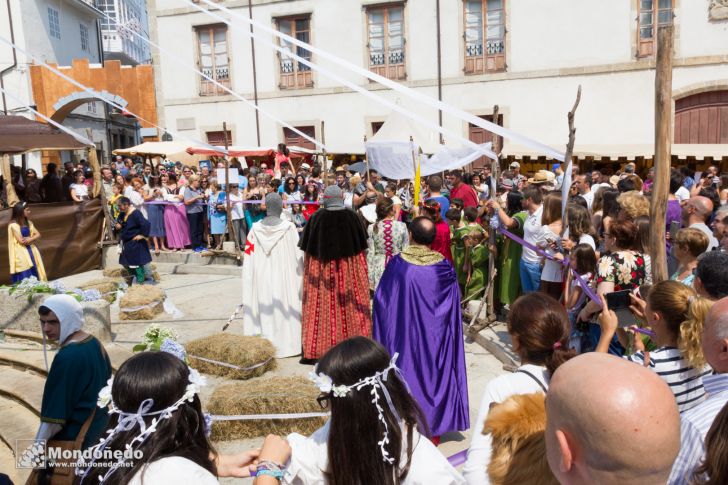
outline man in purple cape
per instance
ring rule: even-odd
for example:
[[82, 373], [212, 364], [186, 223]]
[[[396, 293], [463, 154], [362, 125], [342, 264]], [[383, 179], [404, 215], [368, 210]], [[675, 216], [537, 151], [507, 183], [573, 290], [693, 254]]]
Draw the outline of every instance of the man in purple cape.
[[373, 336], [392, 354], [399, 353], [398, 365], [414, 397], [424, 412], [432, 435], [436, 437], [450, 431], [469, 429], [468, 391], [462, 330], [459, 287], [456, 274], [451, 264], [441, 254], [429, 249], [436, 236], [436, 226], [429, 218], [417, 217], [410, 224], [410, 245], [388, 263], [375, 293], [373, 312]]

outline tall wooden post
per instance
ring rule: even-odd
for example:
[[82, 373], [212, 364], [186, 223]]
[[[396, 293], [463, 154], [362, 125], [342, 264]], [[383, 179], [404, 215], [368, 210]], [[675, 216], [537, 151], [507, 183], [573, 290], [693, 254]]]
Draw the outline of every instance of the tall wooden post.
[[672, 119], [672, 66], [674, 35], [673, 25], [658, 26], [657, 37], [657, 56], [655, 82], [655, 137], [654, 164], [655, 170], [650, 209], [650, 219], [655, 223], [650, 225], [650, 253], [653, 277], [655, 283], [667, 279], [667, 272], [665, 238], [665, 225], [671, 163], [671, 148], [673, 136]]
[[14, 187], [12, 183], [12, 175], [10, 159], [10, 154], [2, 154], [2, 168], [3, 178], [5, 186], [6, 191], [6, 195], [8, 206], [12, 207], [18, 203], [19, 199], [15, 191]]
[[[93, 190], [92, 194], [93, 198], [100, 197], [105, 220], [106, 222], [105, 227], [106, 237], [108, 241], [116, 243], [113, 231], [116, 222], [112, 217], [104, 189], [101, 174], [101, 167], [97, 155], [95, 146], [86, 147], [86, 155], [88, 162], [93, 174]], [[92, 140], [92, 130], [87, 128], [86, 132], [88, 140]]]
[[[232, 235], [232, 239], [235, 245], [235, 252], [238, 266], [242, 265], [242, 254], [240, 250], [240, 243], [232, 221], [231, 212], [230, 187], [229, 180], [229, 158], [227, 154], [224, 156], [225, 174], [226, 209], [226, 216], [228, 233]], [[229, 146], [229, 141], [227, 135], [226, 122], [223, 122], [223, 130], [225, 151], [227, 151]]]

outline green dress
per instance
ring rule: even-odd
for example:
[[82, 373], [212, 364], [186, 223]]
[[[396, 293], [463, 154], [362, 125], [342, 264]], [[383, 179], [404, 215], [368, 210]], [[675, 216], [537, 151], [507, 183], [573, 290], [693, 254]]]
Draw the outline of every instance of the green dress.
[[[489, 263], [489, 254], [487, 234], [484, 229], [479, 228], [485, 235], [483, 241], [470, 249], [470, 278], [468, 279], [467, 270], [465, 276], [464, 300], [480, 300], [485, 290], [488, 279]], [[473, 231], [474, 225], [469, 228]]]
[[106, 409], [97, 407], [98, 392], [105, 386], [112, 373], [111, 363], [100, 342], [92, 335], [82, 341], [69, 343], [60, 348], [51, 365], [44, 389], [41, 408], [41, 422], [61, 424], [62, 428], [52, 439], [57, 440], [75, 440], [80, 430], [92, 411], [97, 411], [84, 439], [83, 448], [98, 442], [108, 420]]
[[469, 232], [468, 226], [464, 226], [452, 231], [451, 240], [451, 252], [453, 259], [453, 263], [457, 276], [458, 281], [461, 291], [464, 290], [467, 278], [467, 274], [464, 274], [463, 268], [465, 257], [465, 248], [463, 240], [463, 236]]
[[[496, 295], [501, 304], [506, 304], [511, 305], [518, 297], [520, 293], [520, 280], [519, 265], [523, 246], [505, 237], [500, 237], [498, 248], [498, 258], [497, 291]], [[518, 222], [518, 227], [508, 231], [520, 237], [523, 237], [523, 230], [525, 221], [528, 214], [524, 211], [515, 214], [512, 218]]]

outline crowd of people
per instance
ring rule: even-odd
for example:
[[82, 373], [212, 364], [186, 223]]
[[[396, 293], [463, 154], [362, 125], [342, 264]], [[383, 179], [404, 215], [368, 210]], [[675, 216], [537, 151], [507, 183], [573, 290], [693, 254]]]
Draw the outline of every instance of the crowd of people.
[[[256, 483], [469, 483], [519, 483], [512, 474], [537, 473], [551, 483], [726, 483], [726, 429], [728, 423], [728, 185], [714, 165], [699, 174], [684, 167], [671, 170], [665, 222], [650, 220], [649, 209], [654, 186], [652, 170], [640, 175], [632, 162], [613, 172], [582, 172], [576, 165], [568, 178], [559, 164], [526, 176], [517, 161], [496, 176], [486, 168], [478, 173], [456, 170], [415, 181], [387, 181], [372, 169], [358, 173], [303, 163], [295, 167], [281, 146], [274, 166], [239, 167], [238, 183], [225, 189], [206, 166], [141, 165], [141, 174], [123, 161], [101, 169], [111, 211], [116, 204], [121, 215], [118, 229], [132, 269], [144, 267], [152, 250], [216, 247], [228, 236], [244, 249], [243, 331], [271, 339], [279, 357], [301, 355], [303, 364], [317, 364], [311, 376], [332, 416], [326, 426], [311, 436], [268, 437], [262, 450], [231, 456], [218, 455], [193, 422], [202, 418], [199, 398], [182, 392], [195, 372], [164, 356], [136, 356], [121, 367], [110, 390], [113, 402], [108, 431], [135, 420], [148, 423], [156, 414], [170, 412], [155, 434], [139, 445], [148, 451], [146, 472], [157, 478], [195, 472], [202, 483], [216, 483], [215, 476], [246, 476], [257, 472]], [[462, 312], [483, 299], [491, 285], [496, 309], [506, 320], [511, 342], [522, 363], [516, 371], [489, 381], [475, 423], [471, 427], [462, 322]], [[517, 410], [525, 403], [540, 405], [543, 416], [539, 449], [505, 443], [494, 410], [504, 403]], [[471, 429], [473, 435], [461, 476], [434, 447], [444, 433]], [[668, 279], [658, 279], [650, 256], [650, 224], [664, 224]], [[128, 469], [94, 467], [89, 476], [120, 483], [140, 481], [142, 467]], [[101, 442], [118, 450], [136, 442], [126, 429]], [[33, 238], [27, 213], [16, 220], [12, 237]], [[226, 196], [237, 203], [235, 234], [228, 234]], [[83, 197], [80, 176], [69, 188], [73, 200]], [[511, 413], [505, 434], [519, 428], [520, 418]], [[142, 389], [132, 383], [165, 380], [165, 384]], [[179, 442], [190, 443], [184, 452], [174, 449]]]

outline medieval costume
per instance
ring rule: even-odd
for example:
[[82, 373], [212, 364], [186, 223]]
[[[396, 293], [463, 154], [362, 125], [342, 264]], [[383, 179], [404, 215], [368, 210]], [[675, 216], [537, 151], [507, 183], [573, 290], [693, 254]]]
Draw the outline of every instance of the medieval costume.
[[[517, 299], [520, 294], [520, 280], [519, 263], [521, 258], [522, 246], [508, 238], [503, 236], [499, 238], [497, 266], [499, 270], [496, 275], [496, 298], [504, 305], [510, 305]], [[511, 217], [517, 222], [517, 227], [510, 229], [512, 233], [523, 238], [523, 230], [528, 213], [522, 210]]]
[[423, 410], [432, 434], [438, 436], [448, 431], [465, 430], [469, 428], [468, 394], [460, 303], [460, 292], [455, 272], [452, 266], [440, 253], [420, 245], [410, 245], [392, 259], [385, 270], [375, 293], [373, 312], [374, 320], [373, 335], [391, 354], [399, 353], [399, 367], [415, 399]]
[[289, 221], [281, 219], [282, 203], [280, 195], [272, 193], [266, 196], [267, 217], [254, 224], [246, 239], [243, 269], [243, 316], [244, 334], [249, 335], [261, 335], [271, 341], [277, 349], [276, 358], [282, 358], [301, 354], [301, 299], [303, 268], [303, 254], [298, 247], [299, 236], [295, 225]]
[[[72, 336], [82, 329], [84, 319], [82, 306], [71, 296], [63, 294], [50, 296], [42, 304], [54, 313], [60, 324], [59, 349], [50, 367], [44, 388], [40, 413], [41, 424], [36, 439], [50, 440], [48, 446], [62, 446], [81, 450], [98, 441], [108, 421], [106, 409], [97, 407], [98, 394], [110, 378], [112, 370], [110, 361], [101, 343], [90, 334], [81, 340], [74, 341]], [[42, 470], [44, 474], [63, 474], [73, 473], [74, 467], [68, 469]]]
[[41, 255], [36, 245], [31, 243], [26, 245], [21, 244], [20, 240], [26, 239], [34, 236], [38, 233], [32, 222], [27, 221], [27, 225], [20, 226], [17, 222], [11, 222], [8, 226], [8, 247], [11, 282], [14, 284], [32, 276], [41, 281], [47, 281], [46, 275]]
[[408, 243], [408, 233], [406, 224], [392, 219], [384, 219], [368, 227], [368, 233], [370, 238], [367, 253], [367, 260], [370, 288], [375, 289], [377, 286], [386, 266], [393, 257], [401, 252], [401, 251]]
[[329, 185], [324, 194], [324, 208], [313, 215], [304, 229], [299, 246], [305, 252], [302, 318], [303, 344], [303, 359], [318, 359], [331, 347], [352, 336], [371, 336], [371, 322], [369, 298], [369, 284], [366, 259], [367, 235], [355, 212], [345, 209], [341, 188]]
[[464, 279], [463, 284], [463, 300], [477, 300], [481, 298], [486, 287], [488, 276], [489, 251], [488, 246], [488, 239], [486, 231], [478, 224], [466, 226], [467, 231], [463, 237], [464, 249], [464, 254], [462, 271]]
[[[127, 269], [131, 275], [132, 273], [136, 278], [138, 283], [144, 283], [146, 274], [144, 266], [150, 263], [152, 259], [148, 244], [146, 238], [149, 237], [150, 229], [150, 224], [140, 211], [130, 206], [124, 218], [124, 222], [120, 234], [120, 239], [122, 243], [122, 252], [119, 258], [119, 263]], [[144, 239], [136, 238], [141, 235]]]

